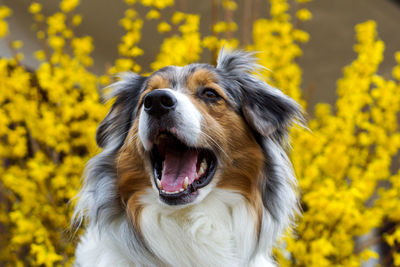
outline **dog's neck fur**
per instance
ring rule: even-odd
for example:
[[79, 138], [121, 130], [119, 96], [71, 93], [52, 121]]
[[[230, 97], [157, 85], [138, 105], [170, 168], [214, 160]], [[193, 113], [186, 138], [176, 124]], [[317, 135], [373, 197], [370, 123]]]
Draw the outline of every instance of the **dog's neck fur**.
[[[157, 260], [153, 261], [149, 258], [147, 262], [137, 262], [129, 252], [125, 254], [126, 248], [118, 237], [122, 235], [124, 218], [114, 223], [112, 231], [102, 231], [101, 236], [95, 225], [90, 225], [77, 250], [77, 264], [84, 266], [160, 266], [160, 262], [166, 266], [267, 266], [271, 264], [266, 254], [259, 250], [270, 251], [263, 248], [259, 248], [257, 235], [256, 222], [252, 220], [248, 205], [241, 195], [227, 190], [216, 190], [200, 203], [183, 209], [178, 209], [164, 206], [155, 201], [152, 191], [143, 197], [144, 207], [141, 220], [141, 229], [143, 237], [149, 249], [154, 253]], [[146, 258], [141, 255], [140, 259]]]

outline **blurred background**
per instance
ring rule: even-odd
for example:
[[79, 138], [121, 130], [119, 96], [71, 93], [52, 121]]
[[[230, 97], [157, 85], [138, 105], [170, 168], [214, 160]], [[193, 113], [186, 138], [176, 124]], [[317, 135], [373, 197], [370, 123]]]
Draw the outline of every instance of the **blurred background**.
[[298, 180], [302, 215], [297, 218], [297, 223], [278, 244], [273, 254], [281, 266], [400, 266], [400, 173], [399, 169], [400, 127], [400, 0], [214, 0], [206, 1], [184, 0], [59, 0], [2, 0], [0, 7], [0, 266], [71, 266], [80, 231], [74, 236], [70, 231], [69, 221], [86, 162], [99, 151], [94, 138], [97, 126], [104, 117], [113, 102], [103, 103], [100, 93], [102, 88], [117, 80], [116, 73], [132, 71], [145, 75], [166, 65], [184, 65], [194, 62], [214, 63], [220, 47], [258, 51], [257, 59], [267, 70], [260, 71], [263, 79], [298, 101], [305, 108], [309, 131], [295, 126], [291, 132], [292, 150], [290, 154]]
[[[358, 23], [371, 19], [377, 22], [380, 38], [386, 42], [385, 58], [378, 72], [387, 76], [391, 74], [391, 69], [395, 62], [393, 55], [400, 47], [400, 2], [396, 0], [338, 0], [332, 1], [321, 0], [308, 3], [307, 7], [313, 15], [313, 19], [302, 24], [301, 28], [310, 33], [312, 37], [309, 42], [301, 45], [304, 54], [298, 61], [303, 70], [302, 90], [308, 90], [312, 93], [310, 107], [321, 101], [332, 103], [336, 100], [335, 81], [341, 76], [342, 68], [354, 58], [352, 47], [355, 39], [353, 27]], [[124, 31], [118, 24], [119, 19], [123, 16], [126, 6], [122, 1], [94, 0], [85, 0], [77, 7], [76, 11], [84, 16], [81, 26], [76, 31], [78, 35], [88, 35], [92, 36], [96, 45], [92, 55], [95, 60], [93, 70], [100, 75], [119, 56], [116, 48]], [[25, 47], [25, 64], [33, 68], [38, 66], [38, 62], [33, 58], [33, 52], [39, 49], [40, 45], [31, 26], [33, 20], [26, 7], [30, 1], [26, 0], [4, 1], [14, 10], [14, 15], [10, 19], [10, 28], [15, 38], [21, 40], [30, 46]], [[181, 9], [190, 13], [200, 14], [201, 18], [200, 31], [205, 34], [211, 34], [212, 18], [212, 1], [179, 1], [175, 4]], [[145, 24], [143, 30], [149, 34], [144, 34], [141, 43], [146, 49], [146, 54], [137, 59], [144, 66], [148, 65], [155, 57], [158, 52], [162, 36], [150, 33], [156, 31], [156, 22], [152, 21]], [[253, 19], [262, 16], [268, 5], [267, 1], [251, 1]], [[43, 0], [43, 14], [48, 15], [57, 11], [59, 2], [51, 0]], [[3, 57], [12, 55], [7, 46], [3, 43], [0, 47], [0, 53]], [[243, 14], [235, 13], [235, 19], [239, 24], [243, 23]], [[251, 37], [251, 25], [247, 25], [248, 34], [247, 38]], [[238, 1], [239, 9], [243, 9], [243, 1]], [[209, 55], [203, 55], [203, 61], [209, 61]], [[237, 32], [236, 35], [243, 37], [243, 32]], [[259, 5], [255, 11], [254, 4]], [[145, 12], [144, 7], [140, 11]]]

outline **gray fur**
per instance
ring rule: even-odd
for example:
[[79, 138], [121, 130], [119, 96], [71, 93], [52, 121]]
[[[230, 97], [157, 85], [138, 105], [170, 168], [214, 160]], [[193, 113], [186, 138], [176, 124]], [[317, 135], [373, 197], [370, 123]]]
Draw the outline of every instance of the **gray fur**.
[[109, 99], [116, 97], [115, 102], [104, 120], [100, 124], [96, 133], [96, 141], [100, 147], [105, 147], [109, 141], [115, 142], [118, 140], [121, 146], [131, 125], [132, 120], [136, 115], [139, 98], [144, 86], [146, 78], [133, 73], [126, 73], [120, 77], [123, 79], [109, 87], [114, 89], [108, 96]]

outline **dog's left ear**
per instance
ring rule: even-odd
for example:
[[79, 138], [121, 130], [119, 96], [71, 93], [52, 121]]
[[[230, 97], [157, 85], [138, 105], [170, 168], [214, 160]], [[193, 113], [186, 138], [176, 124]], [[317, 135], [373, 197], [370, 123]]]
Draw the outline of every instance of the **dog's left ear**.
[[301, 106], [292, 99], [285, 95], [279, 90], [274, 88], [252, 74], [260, 67], [256, 62], [254, 54], [241, 51], [237, 51], [226, 53], [221, 50], [218, 60], [217, 69], [221, 69], [229, 79], [235, 81], [240, 88], [241, 102], [241, 109], [245, 118], [248, 123], [255, 131], [264, 136], [269, 136], [273, 134], [278, 136], [285, 135], [290, 125], [295, 121], [302, 122], [303, 119]]

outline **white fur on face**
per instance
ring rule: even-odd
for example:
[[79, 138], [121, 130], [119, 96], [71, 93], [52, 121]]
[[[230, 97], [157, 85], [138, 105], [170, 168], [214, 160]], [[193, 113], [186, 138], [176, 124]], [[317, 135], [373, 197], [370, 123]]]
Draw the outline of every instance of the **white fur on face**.
[[[196, 147], [201, 131], [201, 114], [198, 110], [186, 95], [180, 92], [175, 91], [171, 89], [161, 89], [163, 90], [167, 90], [174, 95], [177, 100], [177, 105], [174, 111], [175, 115], [173, 119], [174, 121], [174, 127], [169, 130], [188, 146]], [[144, 107], [142, 107], [140, 112], [139, 123], [139, 136], [142, 142], [144, 147], [148, 152], [152, 147], [152, 142], [149, 136], [149, 124], [150, 116], [144, 111]]]
[[140, 111], [140, 112], [138, 132], [139, 132], [139, 136], [143, 145], [146, 150], [150, 150], [152, 146], [152, 143], [149, 137], [148, 136], [148, 125], [149, 117], [150, 117], [144, 110], [144, 109], [143, 105]]

